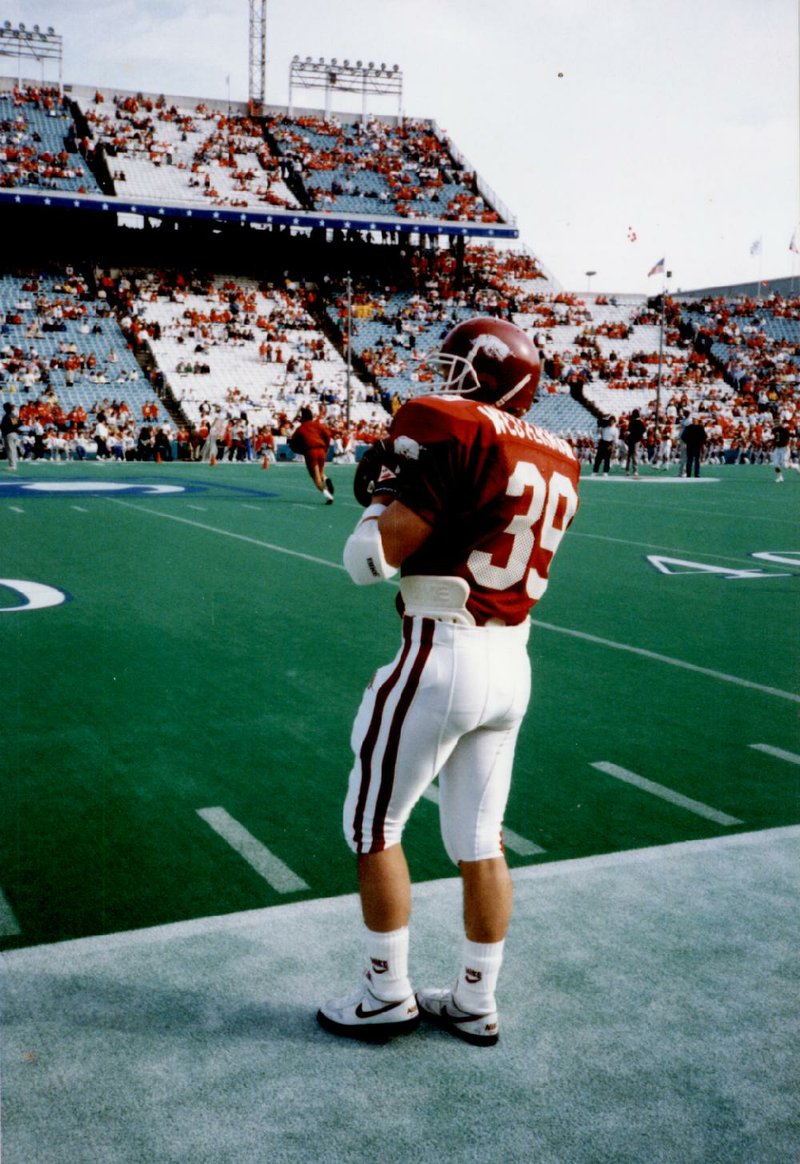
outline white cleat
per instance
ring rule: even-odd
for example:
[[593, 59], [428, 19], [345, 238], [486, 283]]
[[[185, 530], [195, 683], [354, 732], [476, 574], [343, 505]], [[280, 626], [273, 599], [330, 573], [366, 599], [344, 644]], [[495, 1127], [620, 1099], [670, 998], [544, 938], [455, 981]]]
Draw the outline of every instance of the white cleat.
[[317, 1012], [317, 1021], [329, 1033], [364, 1041], [383, 1043], [396, 1036], [410, 1033], [417, 1029], [420, 1019], [417, 1002], [413, 994], [401, 1000], [388, 1002], [379, 998], [372, 993], [369, 977], [365, 975], [365, 982], [349, 995], [326, 1002]]
[[455, 1003], [452, 990], [437, 988], [427, 988], [417, 992], [417, 999], [422, 1016], [466, 1042], [479, 1046], [488, 1046], [495, 1045], [499, 1038], [498, 1016], [496, 1010], [485, 1014], [475, 1014], [464, 1011]]

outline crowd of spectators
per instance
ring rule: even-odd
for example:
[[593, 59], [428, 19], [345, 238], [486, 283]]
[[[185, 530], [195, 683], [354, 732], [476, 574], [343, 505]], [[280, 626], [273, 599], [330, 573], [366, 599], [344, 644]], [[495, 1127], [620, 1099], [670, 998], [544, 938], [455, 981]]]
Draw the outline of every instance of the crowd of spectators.
[[[476, 174], [457, 161], [447, 137], [430, 121], [401, 118], [391, 123], [376, 117], [354, 121], [308, 116], [269, 115], [264, 119], [211, 107], [202, 101], [188, 109], [163, 95], [95, 92], [93, 99], [76, 101], [80, 111], [81, 139], [68, 102], [55, 87], [17, 86], [0, 100], [0, 186], [29, 184], [57, 188], [99, 191], [91, 169], [106, 166], [115, 191], [143, 196], [158, 189], [221, 207], [250, 208], [262, 203], [273, 206], [372, 213], [379, 209], [399, 218], [435, 217], [446, 221], [499, 223], [500, 215], [479, 191]], [[44, 144], [33, 120], [39, 112], [58, 122], [59, 148]], [[153, 178], [169, 167], [176, 181], [161, 187]], [[144, 170], [133, 171], [132, 161], [150, 167], [151, 179]]]
[[500, 217], [476, 190], [475, 175], [456, 163], [445, 142], [430, 122], [404, 119], [393, 125], [376, 118], [347, 123], [314, 116], [292, 118], [283, 115], [267, 118], [268, 132], [280, 153], [284, 175], [302, 183], [311, 209], [329, 210], [341, 207], [357, 213], [361, 201], [365, 215], [380, 208], [402, 218], [435, 217], [443, 220], [497, 222]]
[[282, 183], [278, 161], [265, 139], [260, 124], [246, 115], [226, 113], [199, 103], [191, 110], [180, 107], [163, 96], [115, 95], [108, 102], [99, 90], [84, 112], [94, 141], [103, 147], [109, 158], [109, 170], [118, 192], [123, 192], [130, 175], [126, 171], [126, 159], [145, 160], [157, 169], [173, 167], [183, 180], [187, 196], [193, 194], [212, 205], [244, 208], [260, 203], [277, 206], [296, 206], [296, 201]]
[[118, 327], [110, 317], [110, 307], [101, 299], [95, 299], [83, 276], [69, 270], [62, 277], [42, 282], [36, 275], [19, 280], [12, 285], [17, 293], [8, 300], [5, 284], [0, 299], [0, 393], [7, 397], [26, 397], [51, 390], [54, 381], [68, 388], [78, 385], [130, 384], [139, 379], [139, 368], [133, 361], [121, 361]]
[[[620, 429], [620, 457], [633, 407], [640, 409], [646, 428], [641, 450], [643, 462], [668, 468], [679, 457], [681, 428], [688, 418], [700, 420], [707, 432], [707, 461], [767, 460], [773, 446], [775, 426], [783, 423], [792, 433], [792, 451], [797, 450], [800, 361], [800, 297], [771, 296], [763, 302], [713, 299], [664, 303], [664, 347], [658, 342], [659, 305], [629, 298], [622, 303], [562, 293], [547, 280], [533, 255], [481, 246], [466, 248], [461, 264], [452, 252], [419, 250], [409, 264], [407, 289], [373, 279], [351, 287], [353, 349], [360, 361], [352, 382], [354, 403], [363, 405], [346, 426], [344, 388], [330, 373], [347, 340], [346, 296], [332, 277], [318, 287], [285, 281], [283, 286], [179, 271], [95, 271], [90, 278], [71, 271], [43, 286], [35, 275], [19, 281], [17, 295], [0, 324], [0, 393], [22, 404], [28, 435], [22, 455], [81, 456], [101, 425], [100, 456], [197, 456], [209, 410], [219, 406], [228, 420], [219, 458], [258, 460], [292, 431], [301, 407], [309, 403], [326, 418], [342, 450], [381, 437], [401, 400], [434, 378], [430, 355], [454, 322], [478, 310], [512, 318], [531, 328], [532, 304], [545, 305], [559, 318], [558, 329], [532, 328], [545, 365], [540, 397], [572, 396], [577, 383], [588, 401], [605, 401]], [[89, 337], [102, 330], [112, 313], [133, 351], [156, 362], [151, 379], [193, 406], [168, 424], [157, 403], [153, 417], [126, 402], [125, 384], [147, 375], [137, 365], [117, 370], [118, 355], [112, 344], [105, 359], [75, 342], [74, 329]], [[234, 369], [222, 389], [201, 390], [220, 352], [241, 354], [260, 388], [241, 383]], [[63, 402], [53, 381], [57, 372], [59, 385], [114, 385], [91, 406]], [[587, 462], [594, 456], [596, 433], [593, 422], [560, 430]], [[340, 332], [339, 351], [321, 328], [319, 309], [326, 305]], [[46, 334], [54, 345], [45, 358], [37, 345]], [[71, 334], [51, 336], [70, 325]], [[181, 387], [191, 381], [194, 395]]]
[[80, 148], [86, 149], [86, 142], [78, 142], [73, 121], [66, 102], [57, 88], [48, 86], [18, 85], [6, 92], [0, 92], [0, 188], [33, 187], [48, 190], [68, 189], [83, 193], [97, 188], [81, 157]]
[[[212, 277], [201, 272], [153, 271], [101, 272], [97, 279], [117, 308], [123, 329], [136, 349], [147, 349], [157, 361], [160, 372], [189, 421], [199, 422], [209, 404], [220, 404], [234, 419], [244, 415], [258, 427], [266, 426], [279, 437], [284, 414], [293, 421], [300, 406], [310, 403], [327, 411], [329, 419], [338, 419], [346, 410], [346, 366], [341, 354], [321, 330], [312, 310], [317, 293], [313, 287], [290, 284], [281, 286], [242, 278]], [[354, 421], [370, 432], [376, 417], [386, 419], [375, 388], [353, 377], [351, 403], [356, 407]]]

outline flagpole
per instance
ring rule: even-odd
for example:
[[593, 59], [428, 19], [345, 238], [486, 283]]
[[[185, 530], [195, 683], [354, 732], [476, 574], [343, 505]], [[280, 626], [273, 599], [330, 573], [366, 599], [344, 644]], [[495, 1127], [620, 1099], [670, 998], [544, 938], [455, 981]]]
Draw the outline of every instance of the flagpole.
[[662, 287], [659, 338], [659, 352], [657, 382], [656, 393], [655, 426], [657, 432], [660, 422], [660, 411], [662, 376], [665, 320], [666, 281], [667, 273], [665, 268], [665, 277]]

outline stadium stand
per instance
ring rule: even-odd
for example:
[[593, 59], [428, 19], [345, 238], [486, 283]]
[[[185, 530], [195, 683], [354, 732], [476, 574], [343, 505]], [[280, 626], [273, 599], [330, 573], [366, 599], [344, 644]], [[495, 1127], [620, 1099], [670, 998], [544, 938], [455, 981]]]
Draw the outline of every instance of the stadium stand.
[[50, 87], [16, 86], [10, 90], [0, 91], [0, 188], [24, 187], [51, 190], [100, 193], [100, 188], [80, 151], [81, 145], [85, 150], [85, 143], [79, 143], [75, 123], [59, 91]]
[[186, 201], [213, 205], [246, 208], [266, 204], [291, 208], [299, 204], [280, 177], [278, 163], [265, 141], [259, 124], [244, 115], [220, 113], [201, 103], [189, 110], [159, 97], [113, 95], [109, 101], [98, 90], [92, 103], [84, 103], [83, 111], [94, 142], [105, 155], [116, 192], [142, 198]]
[[307, 116], [296, 118], [281, 115], [267, 118], [267, 134], [280, 155], [282, 168], [304, 187], [306, 205], [314, 209], [336, 209], [355, 214], [373, 214], [379, 207], [403, 218], [439, 218], [443, 220], [497, 222], [500, 216], [475, 189], [475, 176], [457, 162], [432, 122], [405, 120], [395, 126], [377, 118], [351, 122]]
[[[283, 290], [241, 277], [149, 271], [132, 271], [101, 276], [136, 343], [147, 348], [155, 361], [163, 385], [170, 391], [185, 425], [199, 429], [212, 411], [218, 409], [236, 424], [244, 419], [246, 425], [281, 438], [291, 430], [301, 407], [307, 403], [325, 414], [328, 425], [343, 438], [347, 407], [347, 366], [307, 308], [307, 294], [293, 286]], [[351, 375], [351, 429], [362, 441], [383, 434], [387, 417], [372, 389]]]
[[[681, 422], [688, 413], [701, 417], [709, 432], [709, 458], [758, 460], [768, 457], [775, 421], [797, 426], [796, 399], [800, 360], [800, 298], [794, 295], [689, 297], [660, 299], [568, 293], [527, 248], [382, 233], [389, 262], [359, 268], [341, 253], [329, 269], [281, 271], [196, 274], [191, 268], [56, 266], [47, 274], [7, 267], [0, 286], [0, 397], [27, 405], [26, 415], [38, 424], [37, 399], [51, 434], [74, 408], [84, 411], [89, 436], [101, 415], [121, 420], [105, 392], [123, 398], [131, 416], [118, 425], [125, 452], [138, 443], [137, 425], [167, 433], [174, 451], [179, 435], [201, 429], [209, 410], [215, 407], [278, 439], [307, 402], [324, 411], [343, 443], [382, 435], [397, 403], [435, 380], [431, 354], [452, 324], [476, 312], [510, 318], [529, 331], [542, 352], [543, 380], [530, 417], [570, 440], [590, 458], [600, 415], [614, 416], [623, 434], [634, 407], [647, 421], [646, 456], [655, 463], [665, 445], [676, 457]], [[487, 189], [434, 121], [270, 111], [263, 117], [190, 99], [90, 90], [65, 98], [54, 87], [8, 83], [0, 92], [0, 187], [126, 196], [183, 206], [335, 212], [359, 216], [354, 232], [341, 232], [340, 245], [369, 234], [363, 216], [380, 215], [383, 223], [415, 219], [477, 226], [503, 217], [478, 191]]]
[[24, 425], [22, 455], [39, 458], [45, 455], [82, 456], [94, 453], [93, 433], [100, 416], [128, 432], [135, 442], [134, 423], [146, 419], [148, 423], [163, 424], [170, 420], [166, 411], [154, 398], [154, 393], [102, 291], [96, 293], [86, 278], [70, 270], [61, 275], [39, 274], [24, 277], [4, 273], [0, 278], [0, 401], [17, 405]]
[[[452, 255], [418, 252], [408, 271], [408, 289], [359, 284], [352, 293], [351, 427], [346, 432], [347, 342], [346, 298], [340, 284], [329, 280], [327, 301], [320, 289], [287, 281], [283, 287], [246, 277], [142, 270], [4, 276], [0, 282], [0, 398], [25, 406], [25, 419], [43, 424], [45, 441], [67, 434], [63, 455], [87, 455], [93, 448], [75, 449], [78, 432], [90, 438], [100, 412], [113, 421], [125, 451], [136, 446], [142, 424], [165, 430], [174, 446], [181, 431], [199, 430], [213, 407], [279, 439], [287, 433], [304, 403], [323, 411], [341, 440], [369, 441], [384, 434], [393, 409], [408, 394], [426, 390], [435, 377], [431, 354], [452, 324], [477, 311], [506, 315], [531, 330], [543, 353], [544, 379], [530, 418], [573, 441], [587, 461], [593, 454], [598, 412], [615, 416], [623, 434], [631, 411], [638, 407], [650, 427], [644, 454], [654, 464], [665, 440], [673, 450], [664, 467], [678, 456], [680, 423], [687, 413], [700, 415], [709, 433], [708, 459], [760, 461], [768, 458], [775, 421], [796, 425], [798, 300], [774, 296], [755, 313], [748, 302], [666, 302], [665, 344], [659, 364], [660, 333], [651, 306], [635, 295], [599, 303], [555, 290], [529, 253], [468, 247], [460, 278], [455, 280]], [[576, 381], [593, 413], [572, 397]], [[23, 455], [34, 455], [33, 439], [23, 447]], [[151, 412], [156, 387], [162, 399]]]

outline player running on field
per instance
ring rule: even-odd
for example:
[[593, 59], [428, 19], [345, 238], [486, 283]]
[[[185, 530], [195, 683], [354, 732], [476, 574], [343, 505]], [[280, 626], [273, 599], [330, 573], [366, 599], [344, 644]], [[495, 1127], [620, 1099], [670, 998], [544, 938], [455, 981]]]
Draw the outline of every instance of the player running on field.
[[[388, 579], [400, 568], [401, 646], [393, 662], [379, 669], [364, 695], [351, 735], [355, 758], [344, 809], [345, 837], [358, 858], [359, 889], [366, 932], [366, 975], [353, 993], [324, 1003], [316, 1016], [324, 1028], [339, 1035], [380, 1041], [416, 1029], [421, 1014], [471, 1043], [490, 1046], [499, 1039], [495, 992], [512, 905], [512, 884], [502, 849], [502, 827], [517, 735], [529, 701], [531, 677], [527, 647], [530, 608], [546, 590], [551, 560], [578, 507], [579, 463], [567, 443], [520, 419], [533, 401], [540, 373], [539, 353], [525, 333], [507, 321], [478, 317], [458, 325], [446, 337], [439, 358], [446, 394], [418, 397], [402, 405], [391, 422], [390, 439], [363, 457], [356, 475], [356, 497], [368, 507], [345, 546], [344, 564], [357, 585]], [[465, 937], [454, 986], [414, 992], [409, 975], [410, 878], [402, 846], [403, 830], [413, 808], [438, 774], [442, 840], [463, 881]]]
[[327, 504], [332, 504], [334, 499], [334, 488], [330, 478], [325, 476], [325, 465], [331, 438], [327, 429], [319, 419], [315, 419], [311, 408], [303, 406], [300, 413], [301, 423], [291, 435], [288, 442], [292, 451], [304, 457], [307, 470], [318, 490], [322, 492]]

